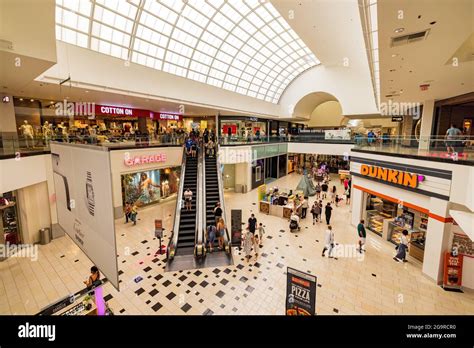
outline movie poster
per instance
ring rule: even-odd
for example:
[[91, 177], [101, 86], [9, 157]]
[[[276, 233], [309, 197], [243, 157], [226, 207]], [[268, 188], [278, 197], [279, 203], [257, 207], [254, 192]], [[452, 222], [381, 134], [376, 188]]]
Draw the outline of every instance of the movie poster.
[[301, 315], [306, 316], [315, 315], [316, 303], [316, 291], [317, 277], [297, 270], [289, 267], [287, 269], [287, 283], [286, 306], [286, 315], [293, 316]]

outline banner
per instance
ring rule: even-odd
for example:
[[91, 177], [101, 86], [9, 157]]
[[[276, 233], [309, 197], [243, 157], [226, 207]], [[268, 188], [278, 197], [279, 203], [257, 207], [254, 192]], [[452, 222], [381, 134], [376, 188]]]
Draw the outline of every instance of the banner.
[[232, 210], [231, 211], [231, 243], [240, 246], [241, 242], [242, 232], [242, 210], [238, 209], [238, 210], [234, 209]]
[[163, 237], [163, 231], [162, 220], [158, 219], [155, 219], [155, 237], [159, 239], [162, 239]]
[[109, 152], [98, 149], [81, 147], [68, 144], [56, 144], [51, 144], [52, 163], [59, 225], [99, 269], [102, 274], [118, 289], [119, 288], [116, 244], [111, 175]]
[[341, 130], [325, 130], [324, 132], [326, 141], [327, 140], [351, 140], [351, 130], [349, 129], [345, 129]]
[[287, 282], [286, 305], [286, 315], [293, 316], [297, 315], [310, 316], [315, 314], [316, 306], [316, 291], [317, 277], [297, 270], [289, 267], [287, 267]]

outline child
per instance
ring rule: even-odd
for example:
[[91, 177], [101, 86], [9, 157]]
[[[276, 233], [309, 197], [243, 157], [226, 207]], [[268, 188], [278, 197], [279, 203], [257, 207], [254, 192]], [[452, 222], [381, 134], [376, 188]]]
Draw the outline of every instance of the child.
[[258, 231], [259, 243], [260, 241], [259, 246], [262, 247], [263, 245], [263, 237], [265, 233], [265, 230], [262, 223], [259, 223]]
[[342, 198], [339, 198], [339, 197], [336, 193], [335, 198], [335, 204], [337, 208], [338, 206], [338, 204], [341, 199], [342, 201]]
[[254, 243], [253, 247], [255, 252], [255, 260], [257, 260], [259, 252], [259, 242], [260, 244], [259, 238], [259, 234], [255, 234], [254, 237]]

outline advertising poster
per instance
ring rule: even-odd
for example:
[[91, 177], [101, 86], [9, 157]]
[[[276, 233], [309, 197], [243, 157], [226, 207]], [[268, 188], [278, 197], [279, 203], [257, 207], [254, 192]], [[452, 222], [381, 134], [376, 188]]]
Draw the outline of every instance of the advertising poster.
[[236, 245], [240, 245], [241, 243], [242, 231], [242, 210], [238, 209], [239, 210], [235, 209], [231, 210], [231, 227], [232, 231], [231, 236], [231, 243]]
[[287, 282], [286, 305], [286, 315], [291, 316], [299, 316], [297, 315], [308, 316], [315, 315], [316, 303], [316, 291], [317, 277], [297, 270], [289, 267], [287, 269]]
[[99, 269], [103, 277], [105, 277], [118, 289], [118, 274], [113, 205], [111, 174], [109, 152], [66, 144], [51, 144], [51, 152], [58, 218], [58, 222], [61, 227]]
[[446, 252], [445, 255], [444, 272], [443, 283], [443, 287], [447, 288], [456, 289], [461, 288], [462, 282], [463, 257], [463, 255], [459, 255], [453, 256], [450, 252]]
[[168, 168], [166, 169], [158, 169], [125, 174], [122, 175], [123, 206], [127, 203], [135, 204], [139, 207], [158, 202], [162, 199], [178, 192], [180, 169], [178, 168]]
[[342, 130], [326, 130], [324, 131], [326, 140], [350, 140], [351, 138], [351, 130], [349, 129], [346, 129]]

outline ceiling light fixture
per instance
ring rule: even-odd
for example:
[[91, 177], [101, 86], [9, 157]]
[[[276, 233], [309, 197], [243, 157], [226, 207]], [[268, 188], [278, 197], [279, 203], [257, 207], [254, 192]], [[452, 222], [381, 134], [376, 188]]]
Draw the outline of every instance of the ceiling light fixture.
[[34, 102], [35, 100], [34, 99], [30, 99], [30, 102]]
[[393, 31], [396, 33], [401, 33], [406, 29], [402, 28], [398, 28]]
[[19, 98], [20, 102], [21, 101], [25, 100], [23, 98]]
[[392, 56], [391, 54], [392, 58], [397, 57], [399, 55], [397, 54], [392, 54]]

